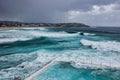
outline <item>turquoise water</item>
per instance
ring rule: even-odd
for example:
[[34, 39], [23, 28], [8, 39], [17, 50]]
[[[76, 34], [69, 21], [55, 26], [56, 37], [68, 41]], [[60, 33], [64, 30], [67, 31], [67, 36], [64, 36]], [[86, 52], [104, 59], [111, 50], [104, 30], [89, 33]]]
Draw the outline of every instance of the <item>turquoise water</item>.
[[85, 68], [87, 69], [83, 68], [76, 68], [72, 66], [71, 65], [70, 63], [66, 62], [60, 62], [56, 63], [48, 68], [44, 71], [34, 78], [31, 80], [119, 80], [119, 72], [118, 75], [114, 73], [117, 73], [117, 70], [103, 69], [95, 69]]
[[[0, 80], [16, 80], [14, 79], [19, 78], [22, 80], [27, 76], [33, 73], [37, 70], [41, 68], [52, 59], [57, 58], [55, 64], [53, 64], [35, 77], [33, 80], [120, 80], [120, 69], [114, 69], [109, 67], [103, 66], [106, 65], [115, 66], [119, 67], [120, 65], [120, 48], [119, 50], [120, 44], [120, 34], [118, 29], [114, 30], [114, 32], [112, 31], [108, 32], [108, 29], [104, 28], [102, 29], [106, 31], [103, 31], [97, 28], [45, 28], [39, 28], [35, 27], [37, 28], [22, 28], [18, 29], [0, 30]], [[104, 65], [98, 67], [95, 65], [86, 64], [82, 64], [82, 62], [86, 62], [96, 64], [102, 64]]]

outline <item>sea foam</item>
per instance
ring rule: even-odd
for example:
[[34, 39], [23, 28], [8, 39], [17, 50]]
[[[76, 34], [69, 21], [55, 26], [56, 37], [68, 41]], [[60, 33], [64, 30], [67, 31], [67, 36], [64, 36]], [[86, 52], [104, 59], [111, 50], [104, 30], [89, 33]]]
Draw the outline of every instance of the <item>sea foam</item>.
[[79, 33], [75, 33], [71, 34], [63, 31], [59, 32], [41, 32], [33, 31], [29, 33], [34, 36], [36, 36], [49, 37], [59, 38], [60, 37], [66, 37], [79, 36]]
[[[107, 66], [111, 67], [110, 66], [114, 68], [114, 67], [118, 67], [120, 66], [119, 61], [118, 59], [118, 61], [115, 59], [120, 58], [115, 56], [110, 56], [106, 57], [106, 56], [99, 54], [101, 53], [92, 54], [88, 54], [88, 52], [87, 51], [77, 50], [66, 50], [62, 52], [52, 52], [52, 53], [48, 51], [44, 50], [37, 50], [39, 51], [32, 52], [28, 54], [15, 54], [4, 56], [0, 58], [0, 61], [8, 61], [10, 60], [14, 62], [15, 60], [20, 61], [20, 60], [24, 61], [20, 64], [14, 67], [9, 68], [5, 69], [2, 69], [0, 72], [0, 73], [2, 77], [2, 78], [6, 78], [9, 77], [14, 78], [14, 76], [25, 77], [33, 73], [37, 70], [41, 68], [47, 63], [52, 60], [55, 59], [56, 62], [60, 61], [65, 62], [70, 62], [72, 66], [76, 67], [77, 68], [88, 68], [86, 67], [95, 68], [105, 68]], [[35, 56], [36, 56], [33, 60], [29, 61], [28, 59], [34, 56]], [[15, 58], [15, 59], [13, 58], [14, 56]]]
[[[44, 37], [57, 38], [66, 37], [70, 37], [79, 36], [79, 33], [72, 33], [74, 34], [65, 32], [64, 31], [58, 32], [45, 31], [44, 28], [28, 28], [27, 27], [28, 31], [24, 31], [27, 29], [25, 27], [25, 30], [23, 30], [24, 28], [22, 30], [22, 27], [20, 31], [20, 29], [12, 30], [6, 30], [1, 32], [0, 37], [0, 43], [7, 43], [19, 41], [25, 41], [35, 38]], [[35, 29], [41, 29], [39, 31]]]
[[[41, 68], [47, 63], [51, 60], [57, 56], [53, 54], [50, 54], [49, 52], [42, 50], [44, 51], [38, 50], [38, 51], [32, 52], [28, 54], [16, 54], [8, 55], [0, 57], [0, 61], [14, 62], [14, 63], [19, 61], [23, 61], [22, 63], [16, 66], [0, 70], [0, 79], [6, 79], [10, 78], [10, 80], [12, 79], [12, 80], [15, 78], [13, 77], [18, 77], [22, 79], [33, 73], [37, 70]], [[31, 58], [35, 57], [34, 58], [34, 59]], [[30, 59], [32, 60], [29, 60]]]
[[113, 51], [120, 52], [120, 42], [114, 41], [95, 41], [83, 39], [79, 41], [81, 42], [80, 43], [85, 46], [89, 46], [93, 48], [94, 49], [96, 49], [106, 51]]
[[32, 39], [33, 38], [3, 38], [5, 39], [0, 39], [0, 43], [7, 43], [19, 41], [24, 41]]
[[90, 33], [86, 33], [80, 32], [81, 35], [88, 36], [93, 36], [97, 34]]

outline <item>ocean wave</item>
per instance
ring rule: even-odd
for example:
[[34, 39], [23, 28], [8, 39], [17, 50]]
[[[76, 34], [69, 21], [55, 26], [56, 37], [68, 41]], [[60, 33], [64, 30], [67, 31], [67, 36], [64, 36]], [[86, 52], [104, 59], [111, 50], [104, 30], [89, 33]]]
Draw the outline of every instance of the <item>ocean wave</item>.
[[44, 31], [49, 30], [47, 28], [43, 27], [27, 27], [23, 28], [19, 28], [15, 30], [37, 30]]
[[[55, 38], [68, 37], [79, 36], [79, 33], [75, 33], [71, 34], [73, 33], [62, 32], [64, 31], [58, 32], [45, 31], [41, 31], [33, 30], [34, 28], [32, 30], [28, 31], [23, 31], [25, 30], [19, 31], [19, 29], [17, 30], [18, 29], [14, 30], [9, 30], [1, 32], [0, 37], [0, 43], [7, 43], [19, 41], [26, 41], [34, 38], [45, 37]], [[40, 29], [42, 29], [41, 27]]]
[[9, 43], [19, 41], [26, 41], [31, 39], [33, 38], [2, 38], [4, 39], [0, 39], [0, 43]]
[[90, 46], [91, 48], [105, 51], [111, 51], [120, 52], [120, 42], [112, 41], [94, 41], [83, 39], [79, 41], [81, 42], [80, 43], [85, 46]]
[[[55, 59], [56, 62], [62, 61], [65, 62], [70, 62], [72, 66], [76, 67], [77, 68], [88, 68], [86, 67], [95, 68], [105, 68], [106, 66], [111, 67], [109, 66], [114, 67], [118, 67], [120, 66], [119, 61], [119, 59], [117, 62], [116, 58], [117, 59], [116, 55], [115, 57], [111, 56], [107, 57], [105, 56], [101, 56], [96, 54], [92, 55], [87, 53], [89, 52], [78, 50], [66, 50], [63, 52], [52, 52], [52, 53], [48, 51], [44, 50], [40, 50], [27, 54], [14, 54], [1, 57], [0, 60], [8, 61], [10, 60], [14, 62], [15, 62], [15, 60], [19, 61], [23, 61], [22, 63], [16, 66], [11, 67], [6, 69], [2, 69], [0, 72], [0, 77], [5, 78], [12, 78], [12, 79], [16, 76], [23, 78], [33, 73], [37, 70], [41, 68], [47, 63], [52, 60]], [[37, 57], [33, 58], [35, 59], [29, 60], [30, 59], [35, 56]]]
[[[89, 55], [87, 51], [87, 53], [85, 52], [78, 52], [76, 53], [77, 52], [70, 54], [72, 55], [68, 54], [64, 54], [58, 57], [56, 61], [70, 62], [72, 66], [76, 67], [77, 68], [89, 68], [87, 67], [92, 68], [113, 68], [111, 67], [115, 68], [119, 68], [120, 66], [119, 59], [120, 61], [119, 57], [111, 56], [108, 57], [99, 55]], [[75, 51], [70, 51], [73, 52]], [[99, 52], [98, 54], [100, 54]]]
[[[41, 68], [47, 63], [51, 60], [57, 56], [53, 54], [50, 54], [50, 53], [43, 50], [43, 51], [40, 50], [39, 52], [39, 50], [28, 54], [14, 54], [0, 57], [0, 61], [5, 61], [15, 63], [19, 63], [17, 62], [22, 61], [21, 64], [19, 64], [15, 66], [15, 65], [9, 68], [4, 69], [0, 70], [0, 79], [7, 79], [9, 78], [10, 80], [14, 80], [15, 77], [19, 77], [19, 78], [23, 79], [27, 76], [33, 73], [37, 70]], [[34, 59], [31, 58], [35, 57], [34, 58]]]
[[33, 31], [29, 33], [32, 34], [30, 35], [37, 36], [48, 37], [52, 37], [57, 38], [66, 37], [79, 36], [79, 33], [75, 33], [71, 34], [63, 31], [59, 32], [41, 32]]
[[85, 33], [81, 32], [80, 35], [89, 36], [93, 36], [97, 34], [89, 33]]

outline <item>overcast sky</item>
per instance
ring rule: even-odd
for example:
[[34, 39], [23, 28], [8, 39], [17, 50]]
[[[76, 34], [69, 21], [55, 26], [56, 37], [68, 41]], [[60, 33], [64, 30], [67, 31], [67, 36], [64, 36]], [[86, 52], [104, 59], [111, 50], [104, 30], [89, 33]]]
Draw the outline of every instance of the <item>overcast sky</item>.
[[18, 21], [29, 22], [77, 22], [84, 23], [89, 25], [98, 26], [120, 26], [120, 0], [0, 0], [0, 20]]

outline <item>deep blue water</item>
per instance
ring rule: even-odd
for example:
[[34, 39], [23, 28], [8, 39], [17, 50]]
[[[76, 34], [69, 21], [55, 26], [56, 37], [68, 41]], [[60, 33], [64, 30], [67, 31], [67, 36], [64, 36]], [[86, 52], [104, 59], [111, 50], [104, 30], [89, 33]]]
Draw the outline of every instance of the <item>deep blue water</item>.
[[38, 69], [42, 67], [51, 60], [57, 57], [56, 63], [52, 65], [45, 70], [33, 79], [34, 80], [120, 80], [120, 69], [106, 68], [105, 67], [105, 66], [98, 67], [94, 65], [90, 66], [89, 64], [82, 65], [81, 61], [91, 62], [95, 64], [99, 64], [115, 66], [120, 66], [120, 28], [90, 28], [79, 28], [75, 27], [67, 28], [54, 28], [56, 27], [48, 28], [41, 28], [43, 27], [37, 28], [24, 28], [14, 29], [4, 30], [0, 30], [0, 80], [15, 80], [15, 76], [21, 78], [21, 80], [25, 77], [34, 72]]

